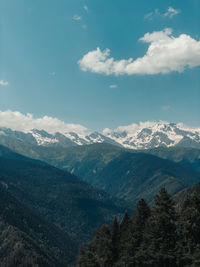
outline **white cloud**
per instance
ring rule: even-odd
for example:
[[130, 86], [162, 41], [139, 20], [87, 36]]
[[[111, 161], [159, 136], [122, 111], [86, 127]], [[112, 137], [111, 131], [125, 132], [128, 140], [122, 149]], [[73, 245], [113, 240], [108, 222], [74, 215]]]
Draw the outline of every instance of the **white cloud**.
[[8, 84], [8, 82], [3, 80], [0, 80], [0, 86], [7, 86]]
[[178, 15], [181, 11], [179, 9], [175, 9], [172, 7], [168, 7], [167, 13], [166, 11], [164, 14], [164, 16], [171, 18], [172, 18], [176, 15]]
[[172, 29], [167, 28], [162, 31], [159, 31], [151, 33], [147, 33], [141, 38], [138, 40], [146, 43], [150, 43], [146, 53], [143, 57], [134, 59], [132, 58], [126, 59], [116, 60], [110, 56], [110, 49], [101, 50], [98, 46], [96, 50], [90, 51], [79, 60], [78, 63], [82, 71], [90, 71], [96, 73], [108, 75], [114, 74], [115, 75], [122, 75], [149, 74], [149, 75], [162, 73], [164, 74], [169, 73], [175, 71], [179, 72], [183, 72], [186, 67], [190, 67], [191, 68], [195, 67], [200, 66], [200, 41], [195, 40], [191, 36], [186, 34], [182, 34], [177, 37], [172, 35]]
[[56, 76], [56, 72], [49, 72], [49, 76]]
[[171, 19], [175, 16], [179, 14], [180, 12], [181, 14], [181, 10], [179, 9], [175, 9], [172, 7], [168, 7], [167, 11], [163, 13], [158, 10], [160, 9], [155, 9], [154, 11], [147, 14], [147, 16], [146, 14], [144, 18], [150, 20], [151, 20], [156, 17], [169, 17]]
[[116, 129], [112, 130], [108, 128], [106, 128], [103, 130], [103, 134], [105, 135], [109, 135], [115, 133], [115, 132], [119, 133], [126, 132], [128, 134], [132, 135], [144, 128], [152, 128], [157, 127], [160, 123], [160, 125], [164, 124], [168, 124], [168, 122], [164, 121], [145, 121], [147, 122], [142, 122], [130, 124], [131, 125], [122, 126], [118, 126]]
[[164, 105], [163, 107], [162, 105], [162, 110], [165, 111], [167, 111], [171, 108], [170, 105]]
[[151, 12], [147, 14], [144, 16], [144, 19], [152, 20], [152, 18], [154, 14], [154, 12]]
[[87, 25], [83, 24], [82, 27], [85, 31], [87, 29]]
[[86, 12], [88, 12], [88, 7], [89, 6], [85, 5], [83, 7]]
[[73, 20], [78, 21], [82, 20], [82, 16], [76, 15], [74, 15], [73, 18]]
[[6, 111], [0, 111], [0, 127], [3, 127], [10, 128], [14, 130], [22, 131], [27, 132], [33, 129], [44, 130], [45, 130], [50, 133], [60, 132], [64, 134], [64, 133], [71, 132], [76, 132], [81, 134], [85, 134], [89, 131], [84, 126], [77, 124], [68, 124], [56, 118], [51, 117], [47, 116], [44, 116], [40, 118], [35, 118], [32, 114], [28, 113], [27, 114], [23, 114], [18, 111], [14, 111], [8, 110]]
[[115, 84], [113, 84], [108, 87], [112, 88], [116, 88], [119, 87]]
[[155, 9], [154, 11], [147, 14], [147, 16], [146, 14], [144, 18], [150, 20], [151, 20], [155, 17], [158, 16], [162, 16], [162, 15], [159, 10], [160, 9]]

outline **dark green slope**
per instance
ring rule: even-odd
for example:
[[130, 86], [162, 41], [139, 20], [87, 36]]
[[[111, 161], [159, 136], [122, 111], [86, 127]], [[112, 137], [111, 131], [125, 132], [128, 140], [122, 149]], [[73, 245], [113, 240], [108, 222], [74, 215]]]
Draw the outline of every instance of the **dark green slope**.
[[0, 147], [0, 183], [15, 197], [32, 210], [43, 216], [51, 222], [59, 226], [68, 233], [76, 240], [81, 241], [87, 241], [90, 237], [94, 229], [103, 223], [110, 223], [115, 215], [119, 215], [124, 211], [125, 207], [121, 203], [100, 190], [96, 190], [91, 186], [75, 177], [75, 176], [39, 161], [28, 159], [12, 152], [4, 147]]
[[73, 173], [85, 181], [92, 183], [93, 177], [98, 173], [113, 159], [119, 156], [125, 149], [112, 145], [108, 144], [93, 144], [91, 145], [80, 146], [61, 149], [55, 149], [41, 148], [39, 152], [40, 154], [40, 158], [45, 161], [52, 165], [70, 172]]
[[[200, 153], [200, 150], [195, 149], [175, 147], [171, 148], [159, 148], [145, 151], [142, 156], [142, 160], [135, 160], [141, 158], [141, 152], [129, 150], [129, 154], [133, 154], [134, 160], [134, 166], [127, 164], [127, 160], [124, 156], [125, 149], [108, 144], [94, 144], [90, 145], [80, 146], [62, 149], [56, 148], [33, 147], [25, 150], [25, 153], [33, 156], [49, 163], [57, 167], [73, 173], [85, 181], [116, 196], [121, 197], [135, 204], [135, 203], [140, 197], [144, 197], [151, 202], [153, 196], [157, 193], [161, 186], [166, 186], [170, 193], [173, 194], [199, 180], [199, 175], [193, 170], [198, 170]], [[137, 171], [137, 179], [133, 181], [131, 175], [131, 170], [135, 168]], [[110, 179], [112, 182], [112, 191], [109, 187]], [[152, 157], [148, 154], [154, 154], [159, 157]], [[176, 163], [169, 162], [168, 160], [174, 161]], [[113, 181], [114, 178], [117, 182]]]
[[54, 147], [56, 148], [48, 147], [44, 147], [31, 144], [24, 142], [19, 139], [14, 140], [11, 138], [7, 138], [5, 143], [2, 136], [0, 142], [11, 149], [16, 152], [32, 158], [39, 159], [57, 167], [62, 168], [68, 171], [73, 171], [76, 175], [84, 180], [89, 181], [93, 178], [94, 174], [99, 171], [110, 161], [118, 156], [125, 151], [144, 153], [150, 154], [179, 163], [183, 165], [194, 169], [195, 170], [200, 171], [200, 149], [196, 148], [179, 147], [177, 146], [168, 148], [162, 147], [146, 150], [140, 151], [130, 150], [123, 148], [118, 147], [110, 144], [96, 144], [64, 148]]
[[139, 199], [144, 198], [149, 202], [153, 201], [153, 196], [158, 192], [161, 187], [165, 187], [172, 194], [174, 194], [180, 190], [200, 180], [200, 174], [188, 168], [167, 160], [162, 159], [152, 155], [141, 153], [133, 153], [125, 152], [111, 162], [97, 175], [93, 181], [93, 185], [104, 190], [109, 193], [130, 202], [134, 205]]
[[11, 139], [10, 142], [5, 145], [12, 150], [25, 156], [28, 157], [41, 160], [51, 165], [75, 174], [83, 180], [88, 182], [92, 181], [94, 175], [100, 171], [113, 159], [121, 154], [125, 149], [120, 147], [109, 144], [97, 144], [78, 146], [71, 147], [65, 148], [53, 147], [55, 148], [50, 147], [34, 146], [18, 140], [14, 144]]
[[67, 234], [54, 225], [45, 221], [31, 212], [21, 204], [7, 192], [5, 188], [1, 185], [0, 188], [0, 262], [0, 266], [10, 267], [13, 266], [39, 266], [43, 267], [70, 266], [75, 259], [77, 251], [77, 245], [71, 240]]
[[175, 203], [176, 201], [176, 205], [179, 210], [181, 210], [182, 207], [184, 202], [187, 198], [187, 197], [193, 195], [197, 195], [200, 199], [200, 182], [199, 182], [195, 184], [182, 190], [176, 194], [175, 194], [174, 198], [173, 196]]
[[189, 167], [195, 170], [200, 171], [200, 149], [180, 147], [175, 147], [167, 148], [161, 147], [159, 148], [151, 149], [143, 152], [148, 153], [157, 156], [161, 158], [170, 160], [181, 164], [182, 165]]

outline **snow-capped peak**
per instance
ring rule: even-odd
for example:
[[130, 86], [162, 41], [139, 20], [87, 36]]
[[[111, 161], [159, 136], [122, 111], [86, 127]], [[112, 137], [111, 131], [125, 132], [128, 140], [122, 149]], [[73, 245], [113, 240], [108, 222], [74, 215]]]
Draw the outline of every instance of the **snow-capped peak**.
[[157, 122], [141, 122], [138, 124], [133, 124], [126, 126], [120, 126], [113, 130], [107, 128], [103, 130], [104, 135], [114, 140], [119, 143], [125, 147], [135, 149], [144, 149], [162, 146], [168, 147], [177, 145], [182, 141], [184, 141], [184, 138], [188, 138], [195, 142], [200, 143], [200, 128], [192, 128], [188, 127], [181, 123], [176, 124], [163, 121], [159, 121]]
[[25, 132], [12, 130], [8, 128], [0, 128], [0, 142], [5, 143], [5, 140], [11, 138], [17, 139], [32, 144], [42, 146], [56, 146], [65, 147], [98, 143], [108, 143], [133, 149], [147, 149], [161, 146], [168, 147], [179, 145], [182, 146], [200, 148], [200, 128], [191, 128], [181, 123], [170, 123], [163, 121], [157, 122], [142, 122], [138, 124], [133, 124], [126, 126], [120, 126], [113, 130], [107, 128], [103, 130], [103, 133], [94, 132], [72, 131], [67, 131], [51, 133], [45, 130], [37, 129], [33, 129]]

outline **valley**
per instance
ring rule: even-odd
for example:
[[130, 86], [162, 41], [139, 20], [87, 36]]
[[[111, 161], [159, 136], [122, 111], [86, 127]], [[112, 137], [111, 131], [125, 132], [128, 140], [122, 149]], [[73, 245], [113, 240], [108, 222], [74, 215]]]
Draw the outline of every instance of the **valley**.
[[[44, 143], [36, 143], [30, 135], [6, 130], [7, 135], [0, 135], [0, 174], [0, 186], [2, 197], [1, 227], [2, 231], [2, 249], [6, 246], [8, 251], [15, 250], [9, 260], [16, 263], [22, 253], [24, 264], [28, 261], [46, 266], [74, 266], [80, 244], [85, 246], [91, 240], [93, 231], [104, 224], [111, 225], [116, 215], [120, 221], [125, 210], [134, 215], [138, 201], [143, 198], [152, 206], [154, 202], [154, 197], [163, 186], [172, 195], [177, 203], [182, 203], [186, 196], [192, 194], [194, 188], [199, 187], [194, 184], [200, 182], [200, 150], [196, 148], [175, 146], [171, 147], [156, 147], [149, 149], [137, 150], [128, 148], [108, 142], [96, 142], [92, 144], [73, 145], [68, 143], [56, 145]], [[16, 239], [21, 245], [18, 249], [13, 248]], [[10, 243], [5, 240], [5, 233], [7, 233]], [[7, 260], [9, 254], [5, 254], [3, 261]], [[11, 235], [15, 235], [15, 239], [11, 239]], [[5, 214], [4, 207], [8, 207]], [[181, 204], [177, 204], [179, 210]], [[14, 219], [14, 213], [18, 216]], [[38, 230], [37, 224], [41, 225]], [[48, 234], [49, 230], [53, 236]], [[66, 255], [66, 247], [68, 252]]]

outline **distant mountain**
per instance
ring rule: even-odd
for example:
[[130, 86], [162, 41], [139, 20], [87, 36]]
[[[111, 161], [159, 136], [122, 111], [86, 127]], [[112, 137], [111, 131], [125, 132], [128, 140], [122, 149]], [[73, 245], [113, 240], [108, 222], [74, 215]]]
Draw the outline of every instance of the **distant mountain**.
[[115, 158], [125, 151], [125, 149], [120, 147], [109, 144], [105, 144], [98, 143], [96, 144], [80, 146], [65, 148], [54, 148], [56, 149], [48, 148], [40, 148], [40, 150], [37, 150], [38, 156], [41, 160], [45, 161], [54, 166], [72, 173], [91, 184], [94, 178], [99, 172], [103, 170], [108, 163]]
[[85, 134], [77, 132], [61, 132], [49, 133], [43, 130], [34, 129], [27, 132], [16, 131], [6, 128], [0, 127], [0, 144], [6, 145], [11, 144], [16, 144], [21, 140], [29, 145], [33, 145], [51, 147], [68, 147], [82, 145], [87, 145], [97, 143], [107, 143], [131, 149], [137, 150], [150, 149], [158, 147], [175, 147], [173, 146], [196, 148], [200, 148], [200, 128], [189, 128], [180, 123], [170, 123], [161, 121], [159, 122], [149, 122], [118, 127], [116, 130], [104, 129], [102, 133], [94, 132]]
[[[200, 180], [200, 174], [196, 172], [198, 169], [200, 150], [196, 149], [176, 147], [168, 148], [158, 148], [150, 150], [144, 150], [145, 154], [140, 151], [130, 150], [108, 144], [100, 144], [96, 144], [64, 148], [41, 147], [35, 146], [30, 149], [25, 149], [27, 155], [35, 155], [35, 157], [61, 169], [65, 170], [76, 175], [83, 180], [97, 188], [107, 191], [108, 193], [123, 199], [132, 203], [132, 209], [139, 198], [145, 197], [150, 203], [154, 196], [162, 186], [166, 186], [170, 193], [174, 194], [180, 190]], [[150, 153], [155, 155], [154, 157]]]
[[77, 246], [68, 235], [59, 228], [36, 215], [28, 209], [26, 208], [7, 192], [6, 184], [1, 183], [0, 188], [0, 242], [0, 254], [1, 266], [9, 267], [16, 266], [29, 266], [58, 267], [71, 266], [75, 260], [77, 252]]
[[155, 156], [143, 153], [136, 153], [124, 152], [118, 157], [109, 162], [97, 175], [93, 177], [92, 183], [95, 187], [100, 188], [112, 195], [114, 195], [129, 202], [134, 206], [140, 198], [144, 198], [151, 203], [155, 194], [164, 186], [170, 194], [174, 194], [182, 189], [191, 185], [200, 180], [200, 173], [196, 172], [191, 169], [171, 161], [162, 159]]
[[71, 236], [71, 238], [80, 242], [85, 242], [89, 240], [94, 229], [103, 223], [110, 223], [115, 215], [121, 215], [127, 206], [123, 202], [118, 200], [99, 190], [96, 190], [91, 186], [84, 182], [79, 180], [76, 176], [58, 169], [40, 161], [29, 159], [16, 153], [0, 145], [0, 182], [7, 190], [11, 194], [19, 201], [34, 212], [45, 218], [52, 223], [59, 226]]
[[84, 145], [96, 143], [107, 143], [114, 144], [118, 146], [122, 146], [116, 142], [108, 137], [105, 136], [97, 132], [91, 133], [87, 135], [79, 134], [81, 133], [69, 132], [65, 133], [65, 134], [57, 132], [55, 134], [51, 134], [43, 130], [40, 130], [34, 129], [28, 132], [16, 131], [6, 128], [1, 127], [0, 130], [0, 144], [5, 145], [9, 145], [7, 144], [11, 143], [15, 144], [21, 141], [30, 145], [34, 145], [50, 147], [68, 147], [80, 145]]
[[115, 130], [105, 129], [103, 132], [106, 136], [112, 139], [127, 148], [136, 149], [148, 149], [158, 147], [167, 147], [178, 146], [185, 147], [200, 148], [200, 128], [191, 128], [187, 127], [180, 123], [174, 124], [176, 123], [171, 123], [165, 122], [159, 121], [161, 122], [152, 122], [140, 123], [139, 125], [135, 124], [129, 126], [119, 127]]
[[[188, 149], [176, 147], [172, 148], [159, 148], [152, 150], [145, 150], [146, 153], [122, 148], [107, 144], [93, 144], [91, 145], [79, 146], [61, 149], [62, 148], [55, 148], [41, 147], [37, 152], [40, 159], [45, 160], [49, 163], [55, 166], [70, 172], [96, 187], [104, 190], [113, 195], [131, 202], [133, 208], [138, 199], [143, 197], [151, 202], [154, 195], [158, 192], [161, 187], [165, 186], [172, 195], [180, 190], [200, 180], [200, 173], [196, 172], [196, 167], [192, 165], [198, 161], [200, 150], [194, 149]], [[148, 153], [157, 154], [160, 158]], [[161, 159], [164, 155], [167, 159]]]
[[146, 150], [143, 151], [145, 152], [154, 155], [155, 155], [161, 158], [170, 160], [176, 162], [180, 164], [191, 168], [195, 170], [200, 172], [200, 149], [188, 148], [181, 147], [175, 146], [177, 147], [173, 147], [167, 148], [162, 147]]

